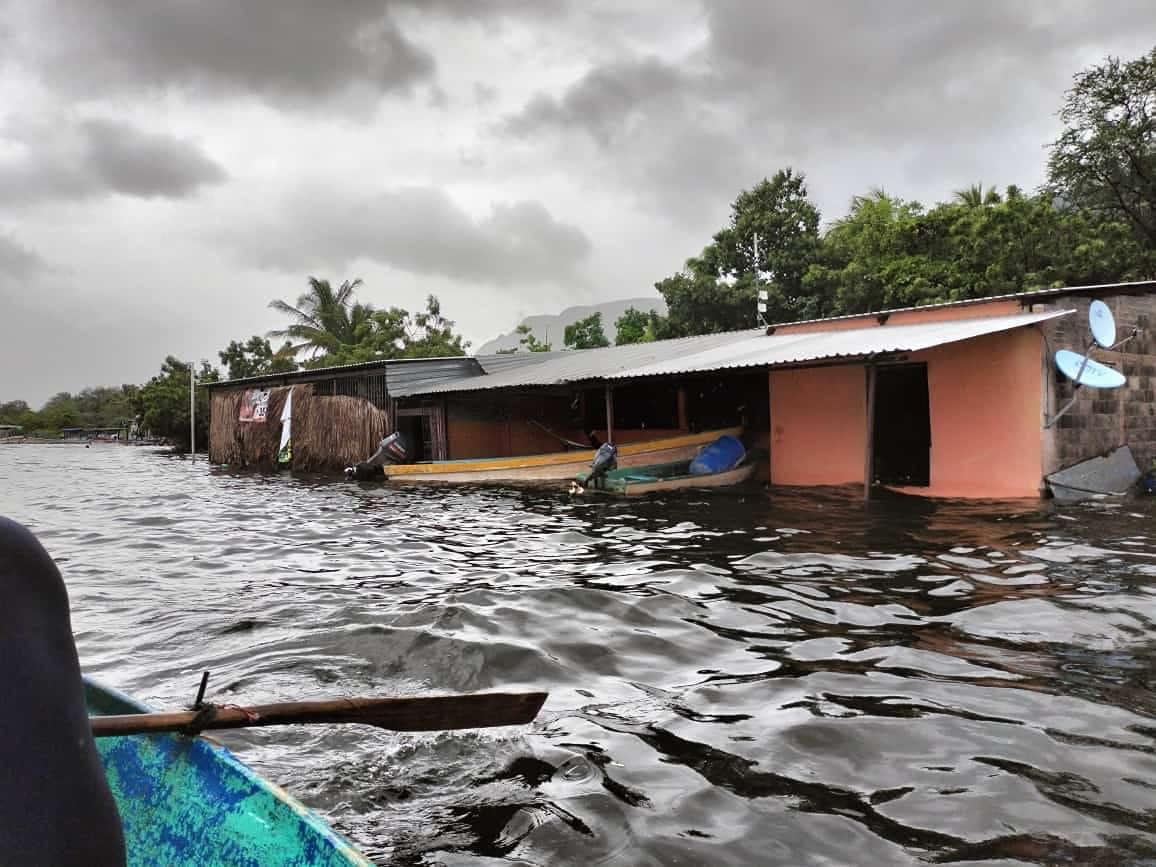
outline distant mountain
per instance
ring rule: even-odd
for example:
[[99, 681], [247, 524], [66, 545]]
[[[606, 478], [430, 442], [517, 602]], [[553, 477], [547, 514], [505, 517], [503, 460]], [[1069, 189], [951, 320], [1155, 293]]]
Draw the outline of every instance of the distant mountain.
[[[528, 324], [537, 340], [551, 343], [554, 350], [564, 349], [564, 333], [565, 327], [596, 312], [601, 312], [603, 329], [609, 342], [614, 345], [616, 334], [615, 322], [628, 308], [633, 307], [645, 313], [653, 309], [661, 314], [666, 314], [666, 301], [659, 296], [605, 302], [595, 305], [570, 307], [555, 315], [538, 315], [526, 317], [520, 324]], [[512, 330], [481, 345], [476, 351], [478, 355], [492, 354], [502, 350], [520, 346], [520, 337]]]

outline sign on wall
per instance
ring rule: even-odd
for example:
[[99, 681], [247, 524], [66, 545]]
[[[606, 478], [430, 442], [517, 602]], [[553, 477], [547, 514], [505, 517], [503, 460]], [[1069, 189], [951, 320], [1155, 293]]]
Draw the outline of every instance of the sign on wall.
[[266, 389], [251, 389], [245, 391], [241, 401], [238, 420], [242, 422], [265, 422], [267, 418], [268, 406], [270, 392]]

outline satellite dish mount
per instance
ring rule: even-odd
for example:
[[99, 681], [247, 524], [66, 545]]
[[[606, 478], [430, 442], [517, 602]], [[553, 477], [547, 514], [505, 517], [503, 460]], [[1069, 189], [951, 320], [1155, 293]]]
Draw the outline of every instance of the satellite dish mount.
[[1117, 331], [1114, 317], [1106, 304], [1098, 299], [1091, 302], [1088, 315], [1091, 339], [1082, 355], [1071, 350], [1061, 349], [1055, 353], [1054, 360], [1057, 367], [1074, 385], [1075, 392], [1070, 400], [1045, 424], [1045, 428], [1050, 428], [1073, 407], [1078, 397], [1078, 390], [1083, 386], [1100, 389], [1116, 389], [1126, 384], [1126, 378], [1117, 370], [1091, 358], [1092, 351], [1097, 347], [1108, 350], [1116, 349], [1137, 335], [1138, 329], [1134, 328], [1129, 336], [1116, 343]]

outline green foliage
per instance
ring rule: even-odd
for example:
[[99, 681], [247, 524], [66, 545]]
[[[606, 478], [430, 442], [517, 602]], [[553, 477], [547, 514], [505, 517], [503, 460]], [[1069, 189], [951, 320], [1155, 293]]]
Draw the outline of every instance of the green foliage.
[[850, 214], [833, 225], [824, 236], [820, 259], [806, 274], [805, 286], [833, 313], [846, 314], [1011, 293], [1055, 285], [1074, 285], [1118, 281], [1143, 274], [1145, 254], [1130, 236], [1127, 226], [1087, 212], [1057, 209], [1048, 193], [1026, 196], [1016, 187], [1008, 187], [1004, 195], [977, 186], [957, 194], [953, 203], [940, 204], [926, 213], [918, 202], [907, 202], [878, 191], [853, 200]]
[[[133, 400], [143, 428], [155, 436], [165, 437], [184, 448], [189, 446], [190, 377], [190, 365], [168, 355], [160, 372], [139, 389]], [[199, 444], [207, 443], [209, 415], [207, 391], [198, 387], [196, 395], [196, 434]], [[218, 381], [218, 371], [207, 362], [203, 362], [197, 377], [197, 384]]]
[[270, 301], [271, 307], [292, 317], [295, 321], [284, 328], [270, 332], [270, 336], [290, 338], [299, 342], [289, 346], [290, 351], [310, 353], [311, 357], [303, 366], [310, 368], [394, 358], [412, 358], [463, 355], [470, 344], [452, 330], [455, 323], [443, 316], [437, 297], [429, 294], [424, 312], [413, 314], [397, 306], [382, 310], [354, 301], [355, 290], [362, 285], [360, 280], [346, 281], [335, 291], [327, 281], [309, 277], [309, 291], [299, 297], [295, 306], [281, 300]]
[[1077, 75], [1059, 114], [1065, 130], [1051, 146], [1048, 168], [1050, 188], [1069, 205], [1129, 224], [1147, 247], [1156, 246], [1156, 47], [1147, 54], [1126, 63], [1114, 57]]
[[516, 333], [520, 336], [520, 346], [524, 346], [529, 352], [546, 352], [551, 351], [553, 345], [548, 342], [541, 342], [537, 340], [529, 326], [523, 323], [515, 329]]
[[616, 332], [615, 345], [623, 345], [648, 342], [655, 340], [653, 321], [657, 314], [654, 310], [645, 313], [631, 306], [615, 322]]
[[591, 315], [566, 326], [564, 332], [564, 341], [567, 348], [576, 349], [585, 349], [606, 347], [610, 344], [604, 333], [602, 326], [602, 312], [596, 312]]
[[718, 232], [699, 256], [688, 260], [684, 270], [655, 284], [667, 302], [668, 313], [658, 330], [668, 336], [718, 332], [753, 327], [756, 323], [756, 294], [761, 287], [769, 293], [768, 316], [775, 320], [810, 318], [826, 313], [820, 300], [803, 285], [807, 270], [819, 259], [819, 211], [808, 198], [804, 176], [787, 167], [751, 189], [741, 192], [732, 205], [730, 224]]
[[218, 353], [222, 364], [226, 366], [229, 380], [254, 376], [295, 371], [298, 366], [295, 359], [295, 352], [291, 343], [287, 340], [278, 351], [274, 351], [268, 339], [255, 335], [243, 344], [238, 341], [231, 341], [227, 348]]

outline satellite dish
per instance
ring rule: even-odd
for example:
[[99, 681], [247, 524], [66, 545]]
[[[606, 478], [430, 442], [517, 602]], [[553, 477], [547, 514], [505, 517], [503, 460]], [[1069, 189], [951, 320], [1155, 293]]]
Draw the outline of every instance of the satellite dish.
[[1126, 379], [1119, 371], [1070, 350], [1060, 350], [1055, 353], [1055, 362], [1060, 372], [1079, 385], [1106, 389], [1117, 388], [1126, 384]]
[[1109, 308], [1103, 301], [1093, 300], [1089, 309], [1089, 324], [1092, 335], [1097, 344], [1103, 348], [1110, 348], [1115, 344], [1117, 335], [1115, 320]]

